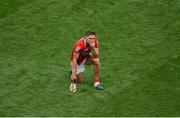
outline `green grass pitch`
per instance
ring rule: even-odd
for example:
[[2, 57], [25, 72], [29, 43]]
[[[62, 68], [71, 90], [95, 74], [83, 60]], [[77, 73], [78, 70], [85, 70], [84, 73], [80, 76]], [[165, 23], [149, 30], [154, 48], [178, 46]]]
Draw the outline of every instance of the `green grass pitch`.
[[[0, 116], [180, 116], [180, 0], [73, 0], [0, 0]], [[83, 33], [89, 29], [97, 32], [100, 46], [101, 74], [102, 83], [107, 87], [104, 91], [99, 91], [94, 88], [92, 83], [93, 75], [93, 66], [86, 66], [86, 73], [83, 72], [85, 83], [78, 86], [77, 94], [70, 93], [68, 88], [70, 83], [67, 72], [70, 70], [69, 56], [71, 52], [73, 44], [82, 37]]]

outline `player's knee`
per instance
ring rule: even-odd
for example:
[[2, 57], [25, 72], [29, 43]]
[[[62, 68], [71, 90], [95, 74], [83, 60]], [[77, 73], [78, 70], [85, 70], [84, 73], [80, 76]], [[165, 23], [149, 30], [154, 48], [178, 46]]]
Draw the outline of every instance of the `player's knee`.
[[82, 80], [78, 80], [77, 83], [81, 84], [85, 82], [81, 79]]
[[77, 83], [83, 83], [84, 81], [83, 82], [83, 78], [81, 74], [82, 73], [76, 75], [77, 79], [77, 81], [76, 79]]

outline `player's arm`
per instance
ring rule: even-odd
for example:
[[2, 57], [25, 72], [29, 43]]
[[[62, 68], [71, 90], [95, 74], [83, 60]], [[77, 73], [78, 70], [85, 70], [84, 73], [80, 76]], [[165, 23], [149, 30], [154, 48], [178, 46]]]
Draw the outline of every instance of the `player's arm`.
[[77, 60], [79, 56], [79, 53], [75, 52], [73, 54], [73, 58], [71, 64], [72, 72], [71, 79], [74, 80], [76, 79], [76, 72], [77, 64]]
[[95, 57], [99, 57], [99, 48], [97, 48], [93, 46], [91, 48], [91, 54]]
[[91, 46], [91, 54], [95, 57], [99, 57], [99, 52], [98, 41], [97, 39], [94, 43], [90, 44]]

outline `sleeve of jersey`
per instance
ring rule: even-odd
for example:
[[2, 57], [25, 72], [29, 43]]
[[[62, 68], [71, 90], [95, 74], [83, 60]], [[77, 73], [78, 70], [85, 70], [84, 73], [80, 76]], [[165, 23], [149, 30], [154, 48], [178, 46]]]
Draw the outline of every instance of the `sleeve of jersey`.
[[95, 39], [95, 48], [99, 48], [98, 43], [98, 41], [96, 37]]
[[80, 46], [76, 45], [74, 48], [74, 53], [79, 53], [79, 52], [81, 48]]

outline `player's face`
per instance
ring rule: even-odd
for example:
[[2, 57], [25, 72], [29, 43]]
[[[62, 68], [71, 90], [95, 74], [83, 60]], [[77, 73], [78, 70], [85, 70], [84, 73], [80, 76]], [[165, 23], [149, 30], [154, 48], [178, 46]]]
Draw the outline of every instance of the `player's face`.
[[88, 35], [86, 38], [88, 43], [90, 44], [94, 43], [95, 35]]

